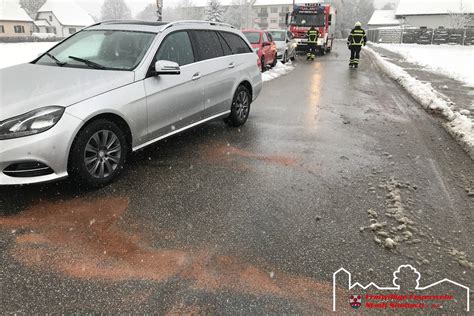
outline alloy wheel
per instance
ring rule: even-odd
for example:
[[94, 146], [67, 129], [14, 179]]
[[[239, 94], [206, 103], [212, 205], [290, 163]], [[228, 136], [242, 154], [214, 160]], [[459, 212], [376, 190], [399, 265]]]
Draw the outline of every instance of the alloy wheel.
[[90, 175], [96, 178], [105, 178], [110, 176], [118, 167], [122, 153], [122, 146], [119, 139], [115, 133], [109, 130], [100, 130], [93, 134], [87, 142], [84, 152], [84, 161], [86, 168]]
[[244, 91], [240, 91], [237, 96], [235, 102], [235, 104], [236, 114], [239, 120], [243, 120], [247, 117], [249, 109], [250, 102], [248, 94]]

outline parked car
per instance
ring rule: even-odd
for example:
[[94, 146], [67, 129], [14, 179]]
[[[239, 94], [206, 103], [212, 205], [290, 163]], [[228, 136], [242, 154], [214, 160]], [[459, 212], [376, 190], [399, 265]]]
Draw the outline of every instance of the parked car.
[[249, 115], [251, 102], [259, 95], [262, 85], [261, 74], [257, 66], [257, 57], [243, 34], [229, 25], [211, 22], [176, 22], [170, 23], [131, 21], [114, 21], [100, 23], [86, 28], [58, 44], [32, 62], [0, 70], [0, 78], [9, 78], [0, 84], [0, 184], [11, 185], [44, 182], [68, 177], [91, 186], [100, 186], [111, 182], [120, 172], [130, 152], [138, 150], [167, 137], [216, 118], [223, 118], [228, 125], [235, 127], [244, 125]]
[[278, 60], [281, 60], [284, 64], [290, 60], [295, 60], [296, 56], [296, 51], [297, 43], [290, 31], [283, 29], [277, 30], [268, 30], [272, 37], [277, 47], [277, 56]]
[[261, 69], [263, 73], [267, 67], [274, 67], [277, 62], [277, 48], [275, 42], [274, 42], [270, 33], [262, 30], [254, 29], [244, 29], [246, 30], [241, 30], [251, 44], [259, 58]]

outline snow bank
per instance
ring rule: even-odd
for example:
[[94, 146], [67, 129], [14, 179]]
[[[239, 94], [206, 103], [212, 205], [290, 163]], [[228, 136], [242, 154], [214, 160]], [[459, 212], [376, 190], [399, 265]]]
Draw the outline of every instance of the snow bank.
[[454, 112], [449, 106], [448, 102], [439, 97], [439, 93], [435, 91], [429, 83], [424, 83], [411, 76], [400, 67], [389, 62], [383, 58], [368, 46], [365, 50], [370, 53], [382, 70], [390, 77], [395, 80], [414, 98], [428, 111], [441, 114], [447, 121], [444, 125], [447, 130], [463, 147], [474, 160], [474, 128], [472, 120], [468, 117], [458, 112]]
[[44, 52], [56, 44], [55, 42], [35, 42], [33, 43], [0, 43], [0, 68], [4, 68], [18, 64], [29, 62], [36, 58], [40, 54]]
[[376, 44], [374, 45], [391, 51], [401, 55], [410, 63], [417, 64], [427, 68], [431, 71], [439, 73], [463, 82], [470, 86], [474, 87], [474, 72], [472, 68], [474, 57], [474, 47], [470, 46], [450, 45], [430, 45], [408, 44]]
[[263, 73], [262, 74], [262, 79], [265, 83], [265, 81], [269, 81], [275, 79], [292, 71], [295, 69], [291, 62], [284, 64], [280, 62], [277, 62], [276, 66], [273, 68]]

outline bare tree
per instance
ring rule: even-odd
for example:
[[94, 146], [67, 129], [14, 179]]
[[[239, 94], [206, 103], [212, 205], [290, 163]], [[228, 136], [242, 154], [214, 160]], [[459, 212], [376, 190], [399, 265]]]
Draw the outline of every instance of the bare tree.
[[46, 1], [47, 0], [20, 0], [20, 4], [21, 6], [28, 14], [32, 19], [36, 19], [36, 15], [38, 10], [43, 6]]
[[460, 0], [459, 3], [459, 10], [453, 11], [448, 11], [449, 15], [450, 25], [453, 28], [457, 29], [461, 29], [465, 28], [470, 25], [473, 24], [473, 17], [469, 12], [464, 6], [462, 0]]
[[156, 21], [157, 19], [157, 11], [156, 13], [157, 8], [156, 5], [152, 4], [150, 4], [146, 6], [145, 9], [138, 13], [136, 17], [138, 20], [151, 21]]
[[382, 10], [394, 10], [396, 7], [395, 3], [391, 2], [389, 2], [385, 4], [382, 8]]
[[230, 6], [228, 7], [223, 16], [223, 21], [232, 25], [239, 29], [244, 28], [249, 28], [253, 26], [254, 12], [252, 6], [255, 4], [256, 0], [233, 0]]
[[124, 0], [105, 0], [102, 7], [101, 12], [103, 21], [104, 20], [127, 19], [129, 19], [133, 18], [132, 17], [131, 10], [130, 9], [127, 5]]

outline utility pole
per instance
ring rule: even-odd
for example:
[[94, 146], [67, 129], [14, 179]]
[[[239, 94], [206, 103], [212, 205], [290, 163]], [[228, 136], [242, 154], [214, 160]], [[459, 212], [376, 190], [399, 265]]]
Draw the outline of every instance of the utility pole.
[[163, 4], [163, 0], [156, 0], [157, 9], [156, 13], [157, 11], [157, 21], [161, 22], [162, 20]]

